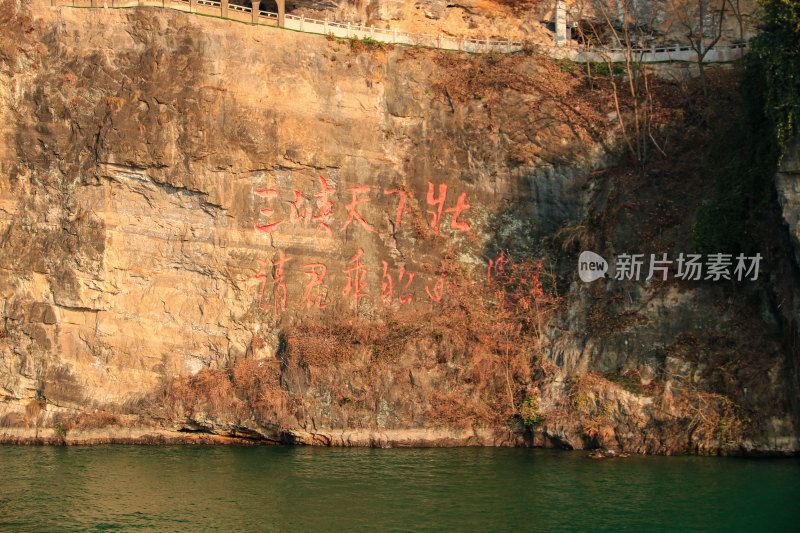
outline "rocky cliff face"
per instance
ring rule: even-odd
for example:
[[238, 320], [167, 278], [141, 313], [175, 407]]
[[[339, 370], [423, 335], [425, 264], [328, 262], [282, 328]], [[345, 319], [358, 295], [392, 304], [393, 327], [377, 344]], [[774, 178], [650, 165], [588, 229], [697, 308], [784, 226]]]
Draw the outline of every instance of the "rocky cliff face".
[[788, 226], [794, 250], [795, 260], [800, 265], [800, 139], [792, 144], [782, 159], [776, 178], [777, 197], [782, 209], [782, 215]]
[[[470, 57], [419, 50], [378, 48], [155, 9], [80, 10], [7, 0], [2, 5], [0, 192], [3, 258], [0, 275], [4, 322], [0, 344], [0, 436], [8, 441], [40, 438], [61, 441], [221, 438], [343, 444], [524, 444], [612, 448], [661, 454], [687, 450], [796, 452], [797, 357], [780, 337], [786, 329], [767, 288], [697, 284], [620, 283], [610, 280], [583, 286], [574, 271], [578, 243], [607, 255], [643, 246], [643, 254], [685, 245], [685, 210], [697, 205], [697, 195], [675, 195], [670, 179], [632, 178], [609, 171], [615, 121], [611, 100], [586, 89], [580, 76], [539, 56]], [[548, 298], [534, 285], [524, 298], [504, 299], [516, 289], [491, 282], [524, 255], [556, 257], [531, 272], [546, 284]], [[527, 317], [511, 328], [512, 308]]]

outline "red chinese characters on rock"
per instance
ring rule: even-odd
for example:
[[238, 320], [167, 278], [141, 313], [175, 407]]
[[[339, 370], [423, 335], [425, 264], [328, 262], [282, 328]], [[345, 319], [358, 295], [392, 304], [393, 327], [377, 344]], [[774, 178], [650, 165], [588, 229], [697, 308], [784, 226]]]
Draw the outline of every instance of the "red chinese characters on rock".
[[[267, 269], [272, 267], [273, 309], [276, 316], [285, 310], [288, 295], [286, 277], [287, 263], [295, 258], [279, 248], [277, 258], [271, 262], [260, 259], [256, 259], [260, 266], [254, 278], [261, 281], [259, 308], [266, 309], [268, 302], [264, 298], [268, 281]], [[410, 292], [410, 288], [415, 278], [415, 273], [402, 266], [396, 271], [396, 277], [392, 274], [388, 261], [381, 260], [382, 270], [380, 299], [382, 312], [390, 309], [395, 303], [399, 306], [412, 303], [414, 297]], [[308, 276], [304, 286], [304, 293], [298, 303], [298, 307], [324, 309], [333, 302], [327, 300], [328, 291], [325, 282], [328, 271], [327, 265], [320, 262], [312, 262], [301, 265], [304, 274]], [[364, 290], [368, 287], [367, 277], [368, 269], [363, 261], [364, 251], [361, 247], [349, 261], [349, 267], [342, 269], [348, 280], [341, 293], [354, 303], [354, 312], [358, 315], [361, 299], [371, 295]], [[448, 271], [443, 260], [437, 272], [437, 278], [433, 286], [425, 285], [425, 291], [432, 302], [441, 303], [446, 293], [457, 286], [459, 275]], [[505, 262], [501, 255], [497, 262], [492, 259], [492, 265], [499, 265], [500, 271]]]
[[[288, 204], [288, 213], [276, 213], [275, 203], [280, 195], [278, 189], [266, 188], [254, 189], [253, 193], [263, 204], [259, 206], [254, 228], [260, 233], [272, 235], [286, 220], [293, 226], [301, 225], [310, 231], [314, 227], [314, 238], [322, 234], [333, 238], [334, 205], [337, 188], [320, 175], [317, 192], [309, 197], [299, 190], [293, 190], [293, 202], [286, 198], [280, 204]], [[450, 228], [457, 231], [471, 231], [470, 223], [460, 219], [470, 207], [466, 192], [460, 194], [453, 205], [447, 207], [448, 184], [428, 182], [427, 201], [431, 227], [438, 236], [442, 225], [442, 215], [451, 214]], [[276, 259], [272, 261], [257, 259], [259, 267], [255, 277], [260, 283], [259, 309], [266, 309], [270, 299], [264, 297], [269, 276], [267, 271], [271, 270], [272, 306], [276, 316], [286, 309], [287, 296], [286, 263], [294, 259], [278, 248]], [[410, 303], [414, 300], [410, 288], [416, 274], [403, 266], [396, 270], [386, 261], [380, 261], [383, 267], [380, 296], [381, 310]], [[316, 259], [301, 266], [306, 277], [302, 298], [298, 302], [299, 307], [324, 309], [331, 304], [325, 280], [328, 270], [327, 265]], [[361, 298], [371, 296], [366, 290], [368, 269], [363, 261], [364, 250], [360, 247], [343, 272], [348, 277], [343, 292], [358, 313]], [[344, 232], [352, 224], [372, 233], [379, 233], [364, 217], [365, 211], [368, 217], [372, 208], [364, 209], [363, 204], [372, 201], [370, 197], [371, 187], [366, 184], [347, 188], [351, 201], [346, 204], [347, 216], [339, 231]], [[400, 186], [383, 189], [383, 195], [397, 195], [396, 209], [387, 206], [396, 231], [401, 227], [404, 215], [413, 213], [418, 221], [418, 207], [413, 193]], [[441, 302], [444, 295], [454, 283], [448, 284], [443, 262], [433, 286], [424, 286], [431, 301]], [[506, 261], [502, 254], [495, 260], [490, 260], [486, 281], [492, 281], [493, 274], [501, 275]]]
[[462, 212], [471, 207], [471, 205], [466, 203], [466, 193], [464, 192], [458, 197], [456, 206], [445, 210], [446, 213], [454, 212], [451, 222], [451, 228], [461, 231], [469, 231], [471, 227], [469, 223], [463, 221], [459, 221], [458, 218]]
[[[314, 194], [314, 204], [317, 211], [316, 215], [310, 198], [306, 197], [301, 191], [294, 190], [294, 200], [289, 203], [289, 222], [294, 226], [301, 223], [307, 226], [312, 220], [317, 222], [313, 237], [323, 232], [329, 237], [333, 236], [331, 225], [334, 214], [332, 195], [336, 192], [336, 188], [330, 185], [324, 177], [318, 176], [320, 190]], [[425, 211], [431, 216], [430, 225], [436, 235], [440, 233], [443, 214], [453, 213], [449, 228], [458, 231], [470, 231], [471, 227], [469, 223], [459, 219], [472, 206], [466, 201], [467, 193], [463, 192], [458, 196], [455, 206], [446, 208], [448, 185], [443, 183], [438, 184], [438, 195], [435, 185], [429, 181], [426, 199], [427, 204], [432, 208]], [[356, 220], [364, 230], [374, 233], [379, 232], [367, 221], [359, 210], [359, 205], [371, 201], [368, 195], [372, 188], [367, 185], [361, 185], [345, 189], [351, 193], [351, 201], [346, 204], [347, 218], [339, 231], [344, 231]], [[397, 210], [394, 216], [394, 228], [401, 228], [403, 215], [412, 211], [408, 201], [415, 196], [401, 186], [393, 189], [384, 189], [384, 195], [398, 194]], [[286, 220], [280, 219], [261, 224], [258, 219], [254, 224], [255, 229], [266, 234], [274, 232]], [[276, 199], [280, 193], [275, 189], [256, 189], [254, 195], [267, 199]], [[264, 207], [259, 210], [260, 217], [270, 218], [275, 212], [273, 208]]]
[[301, 266], [308, 269], [304, 272], [311, 277], [305, 286], [306, 291], [299, 305], [301, 306], [305, 303], [308, 308], [314, 307], [319, 308], [324, 308], [328, 306], [330, 302], [323, 303], [324, 296], [328, 291], [323, 291], [324, 287], [323, 285], [325, 276], [327, 272], [327, 266], [322, 263], [309, 263]]
[[382, 259], [383, 273], [381, 283], [381, 309], [384, 310], [386, 306], [391, 306], [393, 300], [394, 284], [390, 274], [388, 274], [388, 262]]
[[285, 310], [287, 295], [286, 285], [284, 281], [284, 264], [288, 261], [292, 259], [292, 257], [287, 257], [282, 249], [278, 249], [279, 257], [273, 264], [274, 270], [274, 278], [273, 282], [274, 288], [274, 304], [275, 314], [278, 315], [278, 309], [280, 306], [280, 310]]
[[312, 207], [305, 203], [305, 196], [300, 192], [296, 190], [294, 191], [295, 199], [291, 204], [291, 208], [289, 221], [293, 225], [303, 222], [308, 223], [311, 219], [312, 211]]
[[464, 231], [469, 231], [471, 227], [469, 223], [458, 220], [462, 213], [472, 206], [466, 202], [466, 192], [462, 193], [458, 198], [455, 207], [444, 209], [447, 193], [447, 184], [439, 184], [437, 197], [434, 193], [434, 184], [428, 181], [428, 189], [426, 199], [428, 205], [434, 206], [437, 210], [427, 210], [427, 213], [431, 215], [431, 226], [436, 234], [439, 234], [442, 213], [454, 213], [451, 222], [450, 227], [455, 230]]
[[[255, 229], [268, 234], [276, 230], [279, 225], [283, 223], [283, 219], [279, 221], [263, 225], [259, 225], [257, 220], [254, 224]], [[269, 199], [277, 197], [279, 193], [274, 189], [263, 189], [259, 190], [255, 190], [254, 194], [261, 197]], [[271, 216], [274, 212], [274, 210], [267, 208], [262, 208], [259, 212], [266, 217]]]
[[441, 266], [438, 271], [440, 275], [439, 278], [433, 288], [433, 292], [426, 284], [426, 291], [431, 300], [436, 302], [441, 303], [445, 290], [448, 290], [456, 286], [456, 281], [446, 283], [446, 279], [447, 273], [444, 261], [441, 261]]
[[267, 281], [267, 277], [265, 273], [263, 273], [264, 269], [269, 263], [266, 261], [259, 259], [255, 259], [260, 265], [259, 269], [255, 276], [255, 280], [256, 279], [262, 280], [261, 285], [259, 305], [259, 309], [265, 309], [266, 305], [263, 301], [263, 297]]
[[[385, 310], [386, 307], [390, 307], [394, 300], [394, 283], [391, 275], [388, 271], [388, 262], [382, 259], [383, 273], [381, 285], [381, 309]], [[402, 286], [402, 282], [406, 272], [406, 266], [401, 266], [397, 280], [401, 288], [398, 295], [398, 301], [400, 305], [406, 304], [411, 302], [413, 297], [404, 295], [414, 278], [414, 273], [409, 271], [406, 284]]]
[[384, 194], [398, 194], [399, 198], [398, 207], [395, 222], [395, 229], [399, 228], [401, 227], [402, 217], [404, 212], [411, 212], [411, 208], [407, 205], [407, 201], [409, 197], [413, 197], [412, 193], [405, 191], [401, 189], [394, 189], [392, 190], [384, 190]]
[[326, 179], [321, 176], [318, 176], [321, 186], [321, 190], [314, 195], [316, 199], [316, 203], [319, 213], [313, 216], [313, 220], [318, 220], [318, 225], [315, 231], [314, 236], [316, 237], [320, 230], [323, 229], [327, 232], [328, 237], [332, 237], [332, 231], [330, 225], [327, 223], [334, 214], [333, 208], [333, 203], [330, 198], [330, 195], [335, 192], [335, 188], [329, 186]]
[[370, 294], [361, 292], [367, 285], [365, 279], [367, 271], [366, 267], [361, 262], [361, 258], [363, 254], [363, 249], [359, 248], [356, 255], [348, 262], [354, 266], [342, 270], [347, 276], [347, 284], [341, 293], [346, 296], [350, 293], [350, 301], [355, 300], [355, 312], [358, 316], [359, 299]]
[[438, 206], [436, 211], [427, 210], [427, 213], [432, 214], [431, 226], [436, 234], [439, 234], [440, 219], [442, 214], [447, 192], [447, 184], [439, 184], [439, 193], [438, 198], [434, 196], [434, 184], [428, 181], [428, 190], [426, 198], [428, 205]]
[[[399, 303], [402, 304], [411, 303], [413, 296], [404, 296], [405, 292], [406, 292], [413, 281], [415, 273], [409, 272], [408, 280], [401, 290], [398, 299]], [[402, 265], [398, 278], [398, 284], [402, 284], [403, 278], [406, 272], [406, 267]]]
[[499, 255], [496, 259], [489, 259], [489, 262], [487, 272], [487, 283], [491, 283], [493, 278], [492, 274], [494, 270], [494, 279], [496, 279], [503, 275], [504, 275], [505, 267], [508, 262], [504, 255], [502, 250]]
[[369, 198], [359, 197], [359, 194], [365, 194], [369, 192], [372, 187], [364, 185], [363, 186], [351, 187], [346, 189], [352, 193], [352, 201], [345, 206], [348, 210], [348, 217], [345, 223], [342, 227], [340, 231], [344, 231], [354, 219], [359, 221], [368, 231], [376, 233], [378, 232], [369, 224], [357, 210], [358, 204], [371, 201]]
[[[278, 249], [279, 257], [272, 263], [273, 271], [273, 291], [274, 311], [277, 316], [280, 310], [285, 310], [287, 295], [287, 290], [284, 278], [284, 264], [293, 258], [285, 255], [284, 250]], [[266, 303], [263, 298], [267, 281], [267, 277], [264, 268], [270, 263], [257, 258], [257, 262], [261, 265], [255, 277], [257, 279], [263, 280], [260, 295], [259, 306], [262, 310], [266, 308]]]

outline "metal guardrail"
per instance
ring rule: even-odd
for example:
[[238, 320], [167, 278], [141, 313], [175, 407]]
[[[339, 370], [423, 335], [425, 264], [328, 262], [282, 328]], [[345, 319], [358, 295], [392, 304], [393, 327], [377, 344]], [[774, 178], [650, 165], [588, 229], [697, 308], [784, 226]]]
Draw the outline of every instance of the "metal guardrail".
[[[477, 39], [440, 34], [436, 35], [411, 32], [325, 20], [314, 19], [285, 13], [283, 28], [301, 32], [347, 38], [369, 39], [390, 44], [419, 46], [476, 53], [498, 52], [509, 53], [522, 50], [527, 46], [540, 49], [552, 57], [577, 61], [612, 62], [625, 62], [628, 51], [621, 48], [584, 48], [571, 44], [541, 43], [525, 43], [508, 39]], [[278, 27], [278, 13], [259, 11], [253, 15], [252, 8], [228, 3], [226, 17], [220, 0], [51, 0], [51, 6], [92, 7], [96, 8], [111, 7], [159, 7], [216, 16], [226, 19]], [[687, 45], [655, 46], [631, 50], [631, 59], [641, 62], [697, 61], [697, 52]], [[747, 43], [728, 45], [718, 45], [707, 52], [704, 62], [724, 62], [736, 59], [746, 52]]]

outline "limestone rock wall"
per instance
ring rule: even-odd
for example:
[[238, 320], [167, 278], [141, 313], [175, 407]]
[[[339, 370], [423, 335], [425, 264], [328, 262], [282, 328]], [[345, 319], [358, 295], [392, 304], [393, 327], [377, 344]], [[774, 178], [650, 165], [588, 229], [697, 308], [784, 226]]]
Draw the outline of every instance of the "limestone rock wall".
[[[385, 368], [371, 368], [365, 347], [354, 346], [355, 360], [317, 373], [298, 373], [282, 358], [285, 329], [297, 324], [328, 324], [354, 319], [383, 324], [401, 307], [436, 317], [454, 274], [441, 264], [458, 265], [458, 275], [479, 284], [501, 249], [538, 250], [563, 228], [577, 226], [591, 213], [625, 203], [592, 175], [614, 160], [603, 150], [604, 139], [586, 132], [612, 130], [611, 102], [565, 101], [580, 81], [537, 56], [518, 56], [505, 63], [502, 81], [475, 85], [491, 64], [411, 49], [362, 48], [320, 37], [155, 9], [97, 10], [54, 9], [41, 1], [4, 0], [0, 7], [0, 136], [0, 292], [3, 308], [0, 347], [0, 434], [6, 440], [42, 437], [78, 442], [202, 431], [242, 438], [330, 444], [533, 444], [578, 447], [600, 446], [658, 453], [697, 448], [791, 452], [799, 448], [790, 408], [792, 364], [781, 356], [746, 365], [753, 404], [775, 406], [747, 441], [719, 442], [695, 433], [687, 410], [658, 402], [687, 383], [710, 384], [720, 377], [696, 353], [728, 338], [727, 355], [736, 350], [735, 309], [720, 311], [720, 321], [700, 324], [729, 292], [703, 289], [665, 291], [569, 286], [564, 316], [548, 332], [543, 358], [553, 367], [540, 388], [527, 391], [550, 416], [533, 433], [520, 426], [464, 427], [460, 410], [451, 425], [431, 416], [430, 398], [440, 398], [456, 382], [472, 405], [502, 401], [509, 377], [491, 382], [489, 401], [471, 388], [476, 371], [437, 352], [435, 329], [426, 341], [411, 345]], [[190, 408], [191, 395], [164, 408], [171, 383], [194, 379], [192, 395], [211, 377], [236, 380], [238, 388], [205, 390], [219, 396], [204, 407]], [[575, 375], [635, 370], [660, 388], [651, 396], [633, 393], [608, 381], [583, 383]], [[597, 301], [612, 296], [624, 314], [643, 318], [601, 331], [596, 328]], [[252, 375], [269, 382], [274, 397], [253, 399], [245, 386]], [[637, 231], [622, 221], [614, 239], [620, 247]], [[272, 417], [258, 418], [250, 403], [276, 409]], [[570, 123], [568, 116], [591, 117], [590, 127]], [[729, 394], [748, 394], [737, 381]], [[581, 411], [580, 416], [560, 416], [564, 409]]]
[[[434, 98], [430, 82], [432, 63], [403, 50], [355, 53], [343, 42], [152, 9], [86, 11], [37, 5], [9, 21], [21, 40], [4, 62], [2, 195], [5, 256], [2, 278], [6, 332], [2, 361], [2, 393], [13, 399], [43, 397], [62, 408], [75, 410], [134, 402], [168, 378], [226, 365], [244, 356], [275, 357], [278, 327], [304, 316], [314, 319], [351, 315], [379, 318], [383, 260], [397, 283], [396, 307], [401, 296], [424, 308], [437, 305], [438, 266], [446, 253], [454, 253], [469, 272], [485, 270], [492, 218], [530, 196], [528, 181], [504, 159], [509, 135], [527, 135], [533, 125], [522, 115], [499, 131], [489, 131], [484, 106], [479, 100], [456, 109]], [[556, 202], [562, 202], [564, 182], [547, 176], [534, 178]], [[285, 277], [276, 283], [273, 262], [285, 256]], [[324, 282], [307, 292], [309, 281], [325, 269]], [[341, 293], [358, 274], [358, 282], [349, 294]], [[592, 163], [580, 158], [573, 164], [586, 169]], [[562, 207], [553, 217], [571, 215]], [[429, 187], [436, 201], [427, 203]]]

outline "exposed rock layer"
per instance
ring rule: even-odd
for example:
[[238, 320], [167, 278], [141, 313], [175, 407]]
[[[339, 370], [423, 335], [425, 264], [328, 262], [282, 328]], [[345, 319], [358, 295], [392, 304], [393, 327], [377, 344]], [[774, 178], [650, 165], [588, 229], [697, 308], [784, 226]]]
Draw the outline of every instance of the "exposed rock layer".
[[[349, 361], [320, 367], [287, 358], [286, 328], [297, 324], [330, 325], [352, 316], [374, 324], [390, 324], [403, 296], [414, 299], [406, 307], [425, 317], [441, 317], [452, 272], [439, 269], [444, 259], [479, 287], [500, 249], [539, 249], [544, 238], [578, 226], [594, 213], [615, 213], [599, 251], [611, 253], [640, 244], [641, 226], [620, 207], [640, 196], [592, 173], [612, 160], [603, 150], [613, 119], [609, 102], [571, 105], [564, 95], [580, 88], [569, 74], [535, 56], [508, 60], [508, 78], [479, 88], [463, 80], [481, 79], [482, 61], [404, 49], [359, 49], [324, 38], [153, 9], [103, 10], [52, 9], [41, 3], [23, 7], [6, 0], [2, 12], [0, 115], [0, 217], [4, 257], [0, 270], [4, 327], [0, 350], [0, 433], [6, 441], [192, 440], [188, 432], [248, 440], [334, 445], [541, 445], [579, 448], [597, 446], [650, 453], [751, 451], [796, 453], [797, 354], [780, 341], [784, 325], [769, 298], [749, 289], [740, 307], [729, 287], [607, 283], [570, 287], [562, 315], [540, 335], [542, 349], [528, 354], [540, 380], [511, 396], [514, 404], [530, 394], [544, 418], [527, 432], [519, 419], [492, 424], [479, 406], [504, 403], [510, 367], [477, 389], [482, 355], [443, 346], [435, 318], [424, 318], [431, 330], [380, 365], [368, 346], [353, 345]], [[747, 431], [732, 433], [726, 427], [758, 410]], [[472, 411], [458, 411], [457, 390]], [[393, 282], [393, 301], [386, 300], [387, 278]], [[398, 225], [399, 199], [409, 195]], [[659, 183], [643, 197], [659, 198]], [[592, 127], [575, 125], [588, 115]]]

